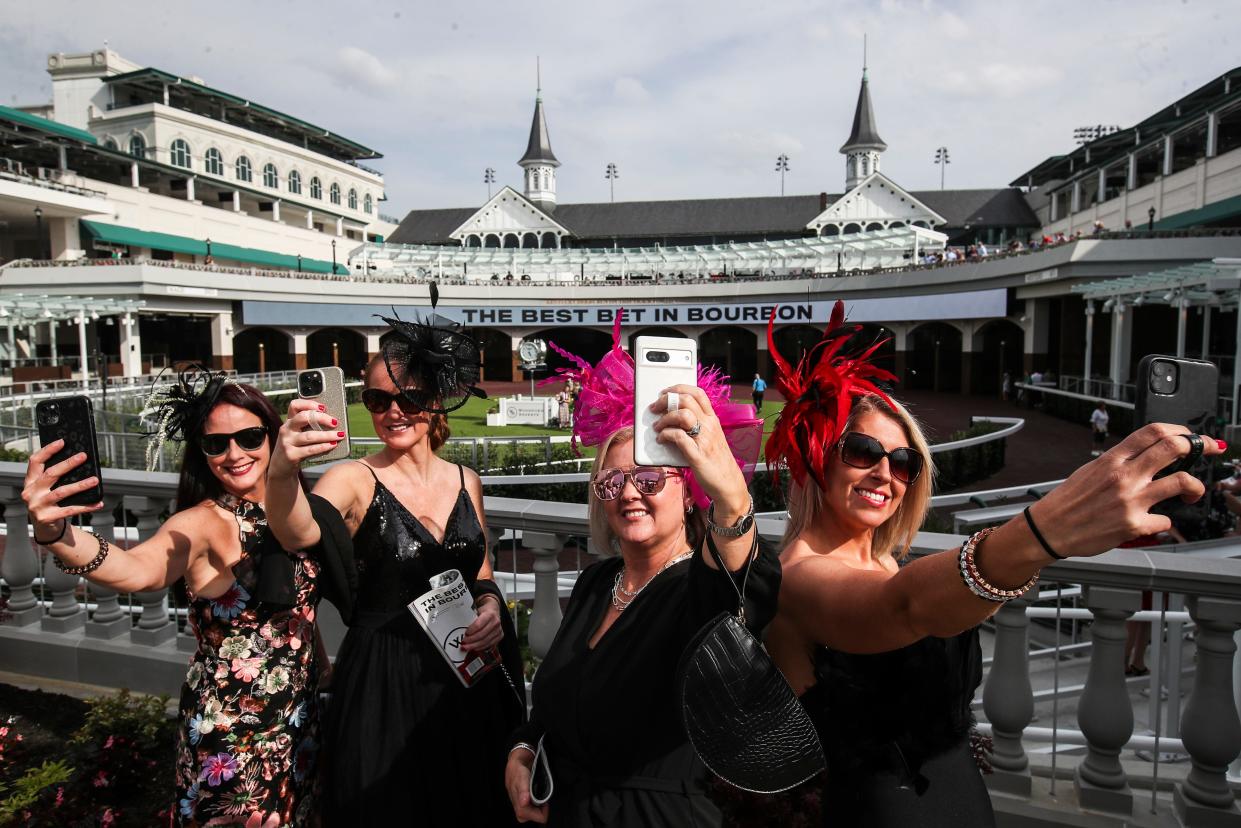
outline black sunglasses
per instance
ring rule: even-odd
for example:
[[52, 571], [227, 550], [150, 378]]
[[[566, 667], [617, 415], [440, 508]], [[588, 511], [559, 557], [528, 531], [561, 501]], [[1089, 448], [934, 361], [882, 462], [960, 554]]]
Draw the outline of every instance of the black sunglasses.
[[599, 500], [608, 501], [616, 499], [624, 489], [626, 479], [631, 480], [637, 491], [643, 495], [655, 495], [663, 489], [668, 477], [682, 477], [681, 472], [667, 469], [663, 467], [636, 467], [628, 470], [616, 468], [606, 468], [599, 471], [592, 482], [594, 493]]
[[[418, 414], [426, 410], [424, 406], [415, 400], [422, 398], [422, 393], [414, 389], [410, 389], [403, 393], [393, 394], [383, 390], [374, 388], [367, 388], [361, 394], [361, 402], [368, 411], [374, 414], [382, 414], [388, 411], [394, 399], [403, 414], [410, 415]], [[423, 400], [423, 402], [430, 402], [430, 400]]]
[[868, 469], [873, 467], [886, 457], [889, 462], [889, 468], [893, 478], [910, 485], [917, 480], [923, 470], [924, 459], [918, 451], [909, 447], [899, 447], [887, 452], [880, 441], [873, 437], [859, 432], [848, 432], [843, 436], [838, 445], [841, 460], [848, 465], [857, 468]]
[[230, 441], [235, 441], [240, 448], [246, 451], [253, 451], [259, 449], [268, 438], [268, 431], [264, 426], [246, 428], [232, 433], [204, 433], [200, 439], [200, 445], [204, 454], [210, 457], [218, 456], [228, 452]]

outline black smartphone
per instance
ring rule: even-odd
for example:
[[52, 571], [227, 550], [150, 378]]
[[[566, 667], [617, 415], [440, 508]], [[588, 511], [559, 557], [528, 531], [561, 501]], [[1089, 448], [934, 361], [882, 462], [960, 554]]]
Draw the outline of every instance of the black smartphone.
[[[1214, 436], [1217, 430], [1216, 419], [1219, 401], [1218, 368], [1212, 362], [1165, 355], [1148, 355], [1140, 361], [1137, 372], [1134, 428], [1154, 422], [1164, 422], [1184, 426], [1189, 433]], [[1206, 519], [1209, 498], [1204, 497], [1195, 504], [1187, 504], [1176, 498], [1161, 502], [1151, 509], [1152, 513], [1169, 515], [1179, 524]], [[1184, 469], [1210, 487], [1211, 464], [1204, 455], [1187, 468], [1183, 462], [1174, 463], [1160, 472], [1158, 478]], [[1193, 527], [1177, 525], [1182, 532]]]
[[36, 403], [35, 414], [41, 446], [63, 438], [66, 444], [47, 461], [48, 466], [61, 462], [78, 453], [85, 452], [87, 456], [86, 462], [61, 477], [53, 488], [75, 483], [92, 476], [101, 481], [90, 489], [67, 497], [60, 501], [61, 505], [92, 505], [102, 500], [102, 480], [92, 402], [87, 396], [51, 397]]

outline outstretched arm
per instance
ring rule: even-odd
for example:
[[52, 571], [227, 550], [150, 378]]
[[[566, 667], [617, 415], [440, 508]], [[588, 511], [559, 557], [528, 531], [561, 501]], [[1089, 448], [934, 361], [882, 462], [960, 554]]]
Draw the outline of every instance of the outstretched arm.
[[[326, 413], [324, 407], [310, 400], [294, 399], [290, 405], [287, 418], [279, 432], [268, 470], [265, 500], [266, 514], [269, 527], [282, 546], [287, 549], [308, 549], [320, 542], [320, 529], [314, 519], [298, 474], [301, 464], [308, 459], [327, 453], [340, 439], [336, 421]], [[314, 490], [334, 504], [345, 515], [354, 502], [354, 493], [330, 480], [338, 468], [327, 471]]]

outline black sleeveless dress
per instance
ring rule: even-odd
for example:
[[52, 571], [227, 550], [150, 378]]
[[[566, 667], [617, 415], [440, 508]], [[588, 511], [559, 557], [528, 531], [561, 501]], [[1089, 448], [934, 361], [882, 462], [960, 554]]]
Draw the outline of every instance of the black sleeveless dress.
[[430, 588], [428, 577], [457, 568], [473, 591], [486, 551], [484, 534], [464, 484], [463, 470], [461, 489], [440, 543], [376, 477], [374, 497], [353, 539], [359, 585], [352, 622], [337, 659], [332, 684], [332, 699], [324, 718], [324, 826], [506, 826], [516, 823], [503, 783], [507, 735], [524, 716], [524, 700], [519, 701], [501, 670], [494, 670], [474, 687], [464, 689], [406, 606]]
[[819, 731], [829, 763], [821, 801], [824, 826], [872, 826], [876, 828], [931, 828], [963, 826], [982, 828], [995, 825], [991, 802], [969, 745], [969, 732], [974, 722], [969, 706], [982, 677], [982, 659], [977, 627], [952, 638], [926, 638], [899, 650], [858, 656], [821, 647], [815, 650], [816, 684], [800, 698]]

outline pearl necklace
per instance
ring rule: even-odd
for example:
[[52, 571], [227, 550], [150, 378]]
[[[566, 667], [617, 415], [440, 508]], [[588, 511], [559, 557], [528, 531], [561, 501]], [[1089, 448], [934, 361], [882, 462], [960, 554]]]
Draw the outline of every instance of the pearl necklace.
[[623, 586], [624, 566], [615, 575], [611, 593], [611, 602], [619, 613], [623, 613], [637, 597], [657, 576], [670, 567], [688, 558], [694, 554], [694, 550], [688, 550], [671, 558], [653, 575], [634, 591], [629, 591]]

